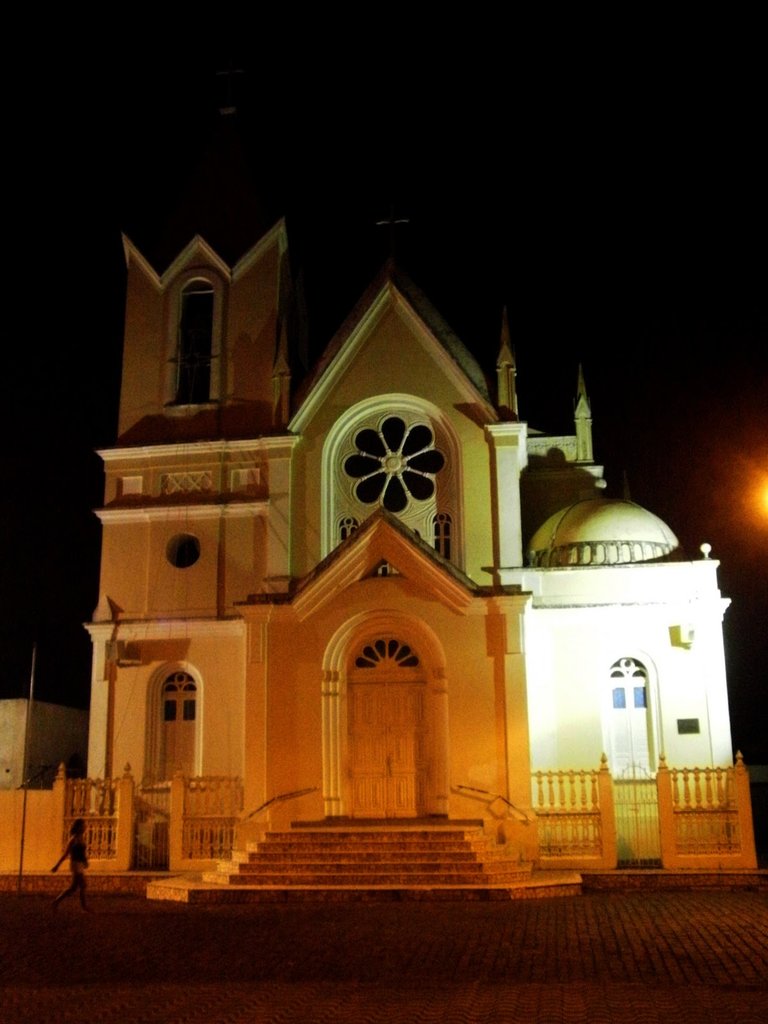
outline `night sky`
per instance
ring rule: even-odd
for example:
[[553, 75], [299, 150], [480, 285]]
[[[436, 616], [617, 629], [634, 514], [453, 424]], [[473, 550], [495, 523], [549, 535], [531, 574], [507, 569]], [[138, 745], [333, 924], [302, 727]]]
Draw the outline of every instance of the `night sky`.
[[[258, 48], [240, 54], [198, 45], [165, 54], [162, 46], [115, 44], [107, 58], [75, 42], [40, 64], [32, 76], [45, 101], [7, 104], [9, 238], [18, 316], [6, 318], [5, 439], [2, 454], [2, 697], [27, 696], [36, 644], [35, 697], [88, 706], [90, 641], [83, 627], [97, 602], [102, 465], [94, 450], [116, 442], [124, 276], [121, 231], [141, 248], [162, 245], [161, 225], [171, 216], [221, 124], [218, 106], [234, 100], [238, 113], [231, 118], [260, 191], [286, 214], [293, 256], [304, 268], [313, 352], [319, 352], [388, 255], [389, 233], [375, 223], [394, 212], [409, 223], [396, 229], [396, 257], [492, 375], [503, 307], [507, 307], [517, 360], [520, 417], [545, 432], [570, 431], [578, 368], [582, 363], [593, 411], [595, 459], [606, 466], [609, 496], [621, 496], [625, 477], [631, 498], [667, 521], [691, 558], [710, 542], [724, 595], [733, 599], [724, 621], [734, 741], [749, 763], [768, 763], [764, 713], [768, 636], [768, 366], [766, 159], [762, 142], [766, 80], [750, 53], [730, 50], [728, 68], [713, 50], [681, 63], [681, 50], [568, 61], [537, 37], [516, 41], [505, 58], [464, 60], [444, 39], [420, 52], [415, 39], [360, 51], [346, 64], [328, 50], [310, 66], [290, 48], [271, 60]], [[234, 181], [224, 187], [231, 206], [240, 194]], [[229, 78], [215, 73], [230, 67], [244, 71]]]

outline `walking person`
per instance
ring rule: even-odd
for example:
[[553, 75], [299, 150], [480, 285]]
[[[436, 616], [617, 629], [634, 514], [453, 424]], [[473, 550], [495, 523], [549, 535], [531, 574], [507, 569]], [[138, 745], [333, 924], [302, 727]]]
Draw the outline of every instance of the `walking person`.
[[73, 823], [70, 830], [70, 837], [62, 855], [51, 870], [55, 873], [64, 860], [68, 857], [70, 862], [71, 882], [68, 888], [59, 894], [53, 901], [52, 906], [54, 911], [63, 899], [79, 890], [79, 895], [81, 906], [84, 911], [89, 911], [86, 901], [86, 880], [85, 871], [88, 866], [87, 853], [85, 839], [85, 821], [81, 818], [77, 818]]

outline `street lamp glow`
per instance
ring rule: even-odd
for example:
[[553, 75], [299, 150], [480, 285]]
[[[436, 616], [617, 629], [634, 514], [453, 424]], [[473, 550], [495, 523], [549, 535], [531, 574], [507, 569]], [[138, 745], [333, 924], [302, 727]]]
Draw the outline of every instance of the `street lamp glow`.
[[768, 480], [762, 484], [758, 505], [761, 511], [766, 518], [768, 518]]

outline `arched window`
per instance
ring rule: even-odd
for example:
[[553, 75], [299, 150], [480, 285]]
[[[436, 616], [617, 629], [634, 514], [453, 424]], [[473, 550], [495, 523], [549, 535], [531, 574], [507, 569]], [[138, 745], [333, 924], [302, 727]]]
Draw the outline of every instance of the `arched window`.
[[353, 516], [343, 516], [339, 525], [339, 540], [344, 541], [358, 529], [359, 523], [357, 519]]
[[167, 677], [163, 684], [161, 694], [161, 709], [160, 778], [170, 778], [178, 769], [187, 774], [194, 774], [195, 750], [195, 736], [197, 712], [197, 688], [193, 679], [187, 672], [177, 671]]
[[433, 541], [435, 550], [447, 559], [451, 559], [451, 530], [452, 522], [450, 514], [441, 512], [437, 513], [433, 516]]
[[195, 280], [186, 285], [181, 293], [178, 326], [176, 404], [196, 404], [208, 402], [211, 398], [211, 365], [213, 354], [213, 333], [214, 291], [209, 281]]

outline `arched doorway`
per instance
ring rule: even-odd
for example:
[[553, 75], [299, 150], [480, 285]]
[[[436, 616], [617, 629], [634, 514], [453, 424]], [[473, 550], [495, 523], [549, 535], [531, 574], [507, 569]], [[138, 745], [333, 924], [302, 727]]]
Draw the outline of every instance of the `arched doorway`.
[[614, 663], [610, 671], [610, 711], [609, 746], [614, 785], [614, 799], [619, 867], [655, 867], [661, 864], [661, 845], [659, 832], [658, 803], [654, 766], [655, 749], [648, 669], [639, 659], [625, 656]]
[[409, 645], [394, 637], [379, 637], [363, 646], [355, 657], [348, 676], [349, 713], [348, 717], [351, 790], [350, 794], [351, 812], [354, 817], [388, 818], [413, 817], [425, 813], [428, 730], [425, 681], [418, 656]]
[[447, 753], [447, 692], [442, 648], [432, 630], [425, 623], [393, 610], [382, 610], [349, 619], [331, 640], [326, 654], [323, 689], [323, 760], [325, 816], [382, 819], [447, 815], [448, 806]]
[[170, 790], [172, 777], [178, 770], [187, 775], [197, 775], [199, 759], [199, 719], [201, 684], [188, 665], [164, 665], [150, 681], [147, 697], [147, 738], [144, 776], [135, 794], [133, 865], [135, 869], [167, 869], [169, 861]]
[[167, 666], [154, 676], [148, 688], [147, 713], [147, 737], [144, 781], [151, 782], [169, 781], [178, 770], [189, 776], [197, 774], [199, 759], [199, 719], [200, 681], [193, 676], [186, 665], [173, 667]]

